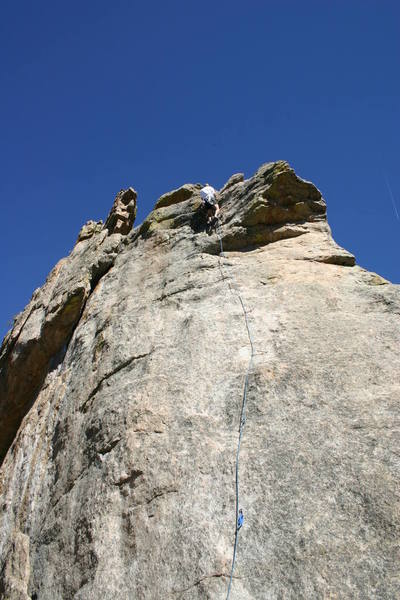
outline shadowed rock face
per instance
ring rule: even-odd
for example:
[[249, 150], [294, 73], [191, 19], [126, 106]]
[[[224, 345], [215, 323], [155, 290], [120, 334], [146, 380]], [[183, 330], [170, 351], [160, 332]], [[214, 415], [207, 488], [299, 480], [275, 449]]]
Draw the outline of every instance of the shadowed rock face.
[[188, 599], [225, 599], [233, 549], [235, 510], [234, 468], [243, 382], [250, 351], [238, 290], [248, 310], [256, 354], [249, 382], [247, 419], [242, 444], [239, 476], [245, 523], [240, 535], [231, 600], [348, 598], [390, 600], [400, 596], [398, 573], [399, 499], [399, 386], [400, 296], [398, 287], [355, 265], [353, 256], [333, 242], [327, 222], [325, 203], [315, 185], [300, 179], [285, 161], [263, 165], [251, 179], [235, 174], [220, 191], [222, 258], [217, 234], [206, 234], [198, 184], [188, 184], [161, 197], [147, 219], [130, 233], [137, 195], [131, 188], [119, 194], [106, 223], [87, 223], [70, 255], [58, 263], [4, 340], [0, 360], [0, 426], [3, 462], [0, 474], [0, 594], [10, 600], [171, 598]]

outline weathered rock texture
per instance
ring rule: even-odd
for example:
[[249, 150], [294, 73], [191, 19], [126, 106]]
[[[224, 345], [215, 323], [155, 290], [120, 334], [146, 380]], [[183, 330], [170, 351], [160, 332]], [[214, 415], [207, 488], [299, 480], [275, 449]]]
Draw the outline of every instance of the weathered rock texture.
[[109, 233], [120, 233], [125, 235], [130, 232], [131, 229], [136, 216], [136, 205], [137, 193], [133, 188], [129, 188], [126, 190], [121, 190], [115, 199], [114, 204], [106, 221], [105, 226]]
[[[0, 353], [0, 461], [14, 438], [21, 421], [40, 390], [46, 376], [62, 359], [73, 331], [81, 316], [87, 300], [101, 278], [113, 265], [121, 239], [120, 231], [130, 231], [136, 214], [136, 192], [131, 188], [118, 194], [105, 225], [90, 221], [82, 228], [75, 247], [69, 257], [60, 261], [51, 272], [44, 286], [34, 292], [31, 302], [22, 313], [17, 316], [13, 328], [5, 338]], [[121, 204], [127, 207], [125, 215], [120, 208]]]
[[265, 164], [248, 181], [235, 175], [221, 191], [223, 258], [217, 236], [205, 234], [198, 185], [189, 185], [163, 196], [147, 219], [130, 233], [111, 217], [103, 224], [92, 223], [82, 232], [70, 256], [60, 261], [5, 338], [1, 352], [0, 424], [3, 458], [0, 483], [0, 589], [6, 599], [183, 599], [225, 599], [231, 562], [234, 536], [234, 468], [243, 382], [250, 351], [242, 310], [235, 290], [239, 290], [248, 310], [256, 353], [249, 389], [247, 421], [241, 449], [240, 487], [246, 525], [241, 529], [231, 600], [300, 599], [392, 599], [400, 597], [399, 560], [399, 388], [400, 294], [397, 287], [355, 265], [353, 256], [333, 242], [326, 220], [325, 203], [316, 187], [298, 178], [286, 162]]

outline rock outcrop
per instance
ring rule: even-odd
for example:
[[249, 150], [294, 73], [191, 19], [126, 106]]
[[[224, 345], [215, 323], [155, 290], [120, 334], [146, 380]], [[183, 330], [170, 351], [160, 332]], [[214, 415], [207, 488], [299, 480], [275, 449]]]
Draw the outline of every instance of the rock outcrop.
[[155, 209], [162, 208], [185, 201], [192, 197], [196, 192], [199, 192], [202, 186], [199, 184], [185, 184], [179, 188], [162, 195], [157, 201], [155, 205]]
[[117, 255], [121, 239], [121, 232], [126, 233], [131, 230], [136, 213], [136, 192], [131, 188], [119, 192], [104, 226], [101, 222], [90, 221], [82, 228], [75, 246], [69, 257], [60, 261], [51, 272], [44, 286], [36, 290], [29, 305], [16, 317], [12, 331], [5, 337], [0, 353], [0, 463], [15, 436], [22, 419], [36, 397], [45, 377], [62, 359], [73, 331], [81, 316], [87, 300], [101, 278], [112, 266]]
[[136, 206], [137, 193], [133, 188], [129, 188], [126, 190], [121, 190], [115, 198], [114, 204], [106, 221], [104, 227], [108, 230], [109, 234], [118, 233], [125, 235], [130, 232], [136, 216], [137, 207]]
[[130, 231], [136, 211], [136, 193], [131, 188], [119, 194], [106, 224], [91, 222], [84, 227], [71, 254], [58, 263], [3, 341], [0, 362], [0, 422], [2, 467], [0, 473], [0, 592], [7, 600], [106, 599], [225, 599], [230, 572], [235, 528], [235, 456], [244, 377], [250, 352], [238, 289], [246, 306], [255, 347], [254, 363], [249, 380], [247, 416], [240, 457], [240, 499], [246, 520], [241, 532], [230, 600], [351, 598], [389, 600], [400, 596], [398, 536], [400, 532], [399, 471], [399, 387], [400, 295], [398, 287], [356, 265], [353, 256], [333, 241], [326, 219], [326, 205], [317, 187], [299, 178], [284, 160], [263, 165], [251, 179], [235, 174], [220, 191], [222, 256], [218, 235], [206, 234], [198, 184], [188, 184], [161, 197], [145, 222]]

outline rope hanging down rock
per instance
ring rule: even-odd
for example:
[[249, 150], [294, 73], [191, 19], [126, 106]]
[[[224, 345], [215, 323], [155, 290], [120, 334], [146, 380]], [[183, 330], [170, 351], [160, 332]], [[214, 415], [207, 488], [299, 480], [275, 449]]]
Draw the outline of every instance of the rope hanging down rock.
[[[239, 477], [240, 449], [243, 432], [246, 420], [246, 409], [249, 379], [249, 376], [253, 366], [253, 361], [255, 353], [254, 344], [246, 308], [236, 282], [231, 275], [225, 275], [220, 262], [220, 269], [223, 280], [228, 278], [229, 282], [230, 291], [238, 297], [241, 305], [245, 321], [249, 341], [251, 350], [251, 353], [245, 377], [243, 390], [239, 429], [238, 445], [237, 446], [235, 470], [235, 536], [232, 561], [230, 577], [227, 593], [226, 600], [229, 600], [231, 589], [236, 559], [239, 529], [238, 527], [239, 509]], [[216, 229], [220, 244], [220, 257], [225, 257], [219, 223]], [[234, 289], [233, 283], [236, 284]]]

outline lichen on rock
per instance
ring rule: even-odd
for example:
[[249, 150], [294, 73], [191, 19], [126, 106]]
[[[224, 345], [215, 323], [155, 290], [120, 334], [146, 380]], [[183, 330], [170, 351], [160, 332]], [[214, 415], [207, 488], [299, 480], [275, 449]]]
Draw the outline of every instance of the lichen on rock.
[[90, 220], [83, 226], [78, 235], [77, 242], [78, 243], [83, 240], [91, 238], [95, 233], [100, 233], [103, 228], [103, 222], [101, 221], [95, 222], [97, 221]]

